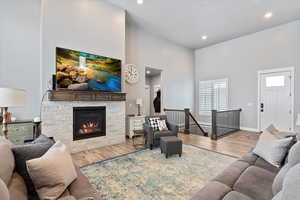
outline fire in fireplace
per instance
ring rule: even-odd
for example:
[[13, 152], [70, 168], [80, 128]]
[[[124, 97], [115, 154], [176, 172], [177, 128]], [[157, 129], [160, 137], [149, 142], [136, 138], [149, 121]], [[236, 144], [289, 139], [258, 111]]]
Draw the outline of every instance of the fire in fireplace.
[[105, 107], [74, 107], [73, 110], [73, 140], [87, 139], [88, 138], [94, 137], [105, 136], [106, 134], [106, 111]]

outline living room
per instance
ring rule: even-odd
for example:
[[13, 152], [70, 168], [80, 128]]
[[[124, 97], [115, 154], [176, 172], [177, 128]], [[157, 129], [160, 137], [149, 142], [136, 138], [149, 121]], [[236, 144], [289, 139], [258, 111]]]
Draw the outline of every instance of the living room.
[[[300, 97], [297, 91], [300, 84], [299, 58], [300, 46], [300, 3], [295, 0], [286, 3], [273, 0], [240, 2], [214, 1], [198, 1], [184, 2], [177, 0], [156, 1], [144, 0], [33, 0], [21, 1], [11, 0], [0, 3], [0, 104], [3, 123], [2, 135], [8, 138], [0, 141], [0, 159], [11, 161], [0, 167], [0, 199], [188, 199], [235, 200], [298, 199], [300, 194], [297, 188], [286, 189], [288, 185], [297, 185], [300, 180], [288, 178], [281, 180], [280, 189], [276, 185], [279, 176], [289, 171], [298, 173], [297, 162], [282, 164], [287, 157], [292, 161], [297, 148], [297, 143], [288, 151], [295, 142], [300, 123]], [[109, 75], [98, 69], [90, 72], [99, 64], [110, 67]], [[150, 78], [159, 73], [159, 83], [151, 84]], [[153, 132], [156, 128], [170, 134], [165, 137]], [[72, 66], [74, 56], [78, 56], [78, 70]], [[55, 172], [38, 170], [49, 165]], [[152, 123], [149, 115], [159, 120]], [[13, 180], [20, 184], [13, 189]], [[62, 151], [64, 155], [52, 156]], [[90, 133], [100, 127], [101, 131]], [[269, 145], [275, 148], [261, 148]], [[95, 113], [91, 120], [91, 110]], [[250, 179], [251, 176], [263, 178]]]

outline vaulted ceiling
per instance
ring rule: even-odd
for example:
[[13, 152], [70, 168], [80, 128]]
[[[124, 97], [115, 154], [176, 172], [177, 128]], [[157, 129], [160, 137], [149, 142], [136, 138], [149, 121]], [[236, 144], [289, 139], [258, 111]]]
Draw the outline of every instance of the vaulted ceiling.
[[[105, 0], [126, 10], [128, 15], [128, 20], [133, 23], [151, 32], [183, 46], [195, 49], [200, 48], [214, 44], [273, 27], [281, 24], [300, 19], [300, 0], [143, 0], [143, 4], [137, 4], [137, 0]], [[273, 17], [267, 19], [263, 16], [268, 12], [273, 12]], [[202, 36], [207, 36], [206, 40], [202, 40]]]

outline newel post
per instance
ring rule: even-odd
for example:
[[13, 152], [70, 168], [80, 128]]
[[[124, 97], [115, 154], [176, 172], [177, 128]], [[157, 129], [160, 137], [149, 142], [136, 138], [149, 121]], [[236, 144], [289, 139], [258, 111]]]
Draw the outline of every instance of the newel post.
[[190, 118], [189, 120], [190, 116], [190, 109], [189, 108], [185, 108], [184, 110], [185, 116], [185, 127], [184, 132], [185, 134], [189, 134], [190, 132]]

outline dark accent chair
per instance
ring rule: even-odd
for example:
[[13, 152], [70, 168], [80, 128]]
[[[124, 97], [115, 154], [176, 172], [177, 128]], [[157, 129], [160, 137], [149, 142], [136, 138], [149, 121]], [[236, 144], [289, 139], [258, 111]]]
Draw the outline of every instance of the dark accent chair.
[[[152, 150], [154, 145], [156, 147], [160, 145], [160, 139], [161, 137], [170, 136], [178, 136], [179, 127], [177, 125], [169, 123], [167, 120], [167, 116], [166, 115], [162, 115], [160, 116], [149, 116], [145, 117], [145, 122], [143, 125], [143, 127], [145, 135], [145, 142], [150, 148]], [[154, 117], [158, 117], [162, 120], [166, 120], [166, 124], [167, 124], [169, 130], [165, 131], [154, 131], [150, 125], [149, 122], [149, 118], [153, 118]]]

